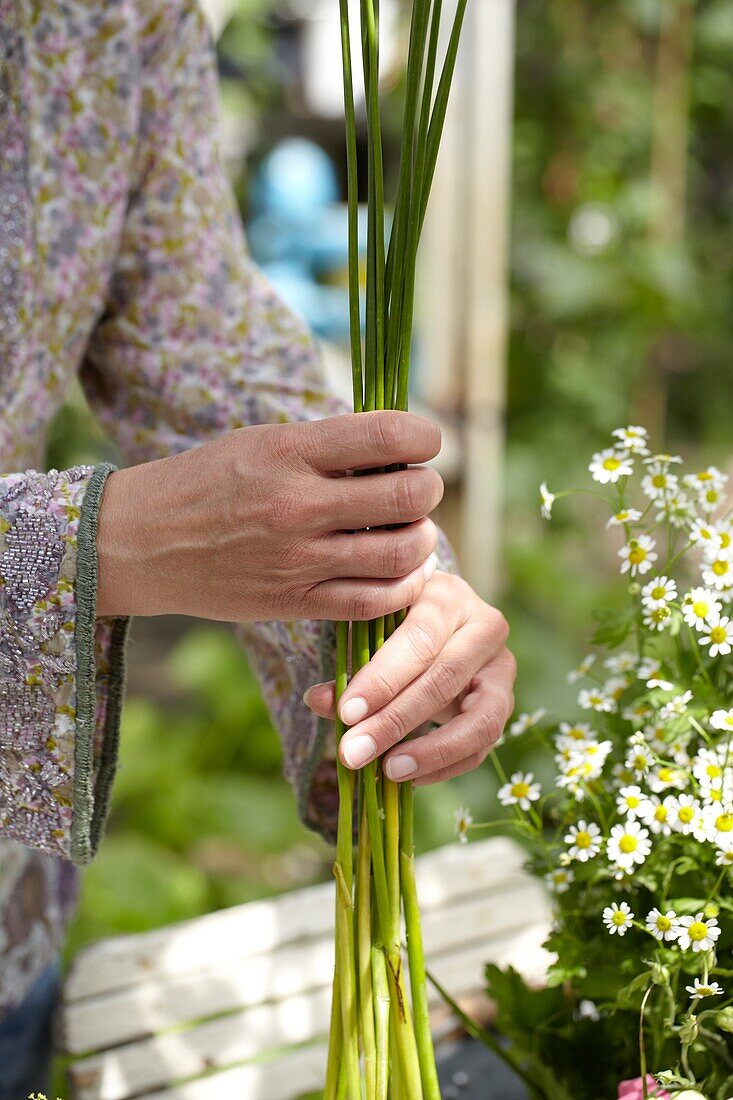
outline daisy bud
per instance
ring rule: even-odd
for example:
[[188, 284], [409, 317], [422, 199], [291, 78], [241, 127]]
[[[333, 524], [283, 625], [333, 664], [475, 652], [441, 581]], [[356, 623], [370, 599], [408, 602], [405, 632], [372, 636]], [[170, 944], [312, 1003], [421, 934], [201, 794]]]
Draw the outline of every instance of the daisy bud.
[[725, 1032], [733, 1034], [733, 1006], [730, 1006], [717, 1012], [715, 1018], [716, 1026]]

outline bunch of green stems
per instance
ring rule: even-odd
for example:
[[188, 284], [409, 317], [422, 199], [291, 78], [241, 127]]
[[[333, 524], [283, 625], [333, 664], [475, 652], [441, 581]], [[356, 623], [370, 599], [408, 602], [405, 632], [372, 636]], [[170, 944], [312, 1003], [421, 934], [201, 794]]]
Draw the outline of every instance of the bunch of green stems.
[[[440, 1094], [430, 1027], [424, 954], [414, 872], [412, 784], [391, 782], [375, 762], [356, 775], [338, 764], [340, 798], [336, 865], [336, 957], [325, 1100], [439, 1100]], [[360, 41], [366, 95], [368, 208], [365, 339], [362, 343], [358, 219], [359, 187], [356, 120], [352, 73], [352, 37], [348, 0], [340, 0], [348, 178], [350, 328], [354, 410], [407, 409], [415, 293], [416, 258], [440, 145], [467, 1], [458, 0], [439, 74], [438, 65], [443, 0], [412, 0], [404, 112], [397, 190], [388, 248], [386, 244], [384, 180], [379, 87], [379, 0], [360, 0]], [[370, 622], [337, 623], [336, 698], [344, 692], [350, 675], [365, 665], [402, 621], [405, 611]], [[407, 946], [406, 959], [402, 947], [403, 915]], [[346, 731], [337, 721], [337, 738]], [[353, 846], [356, 821], [359, 845]]]

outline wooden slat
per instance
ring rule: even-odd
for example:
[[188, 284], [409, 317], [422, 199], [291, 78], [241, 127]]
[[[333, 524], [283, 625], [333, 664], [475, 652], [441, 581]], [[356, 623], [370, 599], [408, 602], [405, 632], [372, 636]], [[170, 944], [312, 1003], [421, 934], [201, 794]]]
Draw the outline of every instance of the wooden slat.
[[[214, 1068], [223, 1069], [255, 1057], [270, 1049], [317, 1040], [327, 1032], [331, 991], [326, 988], [292, 998], [280, 1004], [260, 1006], [200, 1025], [184, 1032], [163, 1035], [93, 1057], [70, 1070], [77, 1100], [124, 1100], [131, 1096], [143, 1095], [148, 1099], [150, 1089], [157, 1089], [175, 1079], [194, 1077]], [[543, 919], [516, 934], [511, 930], [439, 956], [430, 967], [438, 980], [460, 997], [483, 987], [483, 966], [490, 959], [502, 965], [515, 965], [529, 981], [538, 982], [546, 970], [547, 956], [539, 946], [547, 931], [546, 913], [542, 912]], [[290, 1099], [305, 1091], [298, 1077], [291, 1080], [290, 1091], [279, 1092], [281, 1058], [270, 1065], [240, 1068], [231, 1083], [237, 1086], [236, 1096], [252, 1096], [260, 1100], [272, 1100], [274, 1095]], [[188, 1085], [165, 1092], [166, 1100], [189, 1100]], [[323, 1064], [308, 1063], [314, 1073], [320, 1074], [311, 1087], [318, 1088], [322, 1083]], [[229, 1073], [214, 1077], [220, 1088], [229, 1083]], [[439, 1004], [439, 998], [431, 989], [431, 1004]]]
[[[62, 1033], [64, 1049], [73, 1053], [106, 1048], [191, 1021], [273, 1000], [282, 1000], [328, 984], [333, 966], [333, 941], [330, 928], [320, 939], [286, 946], [278, 951], [177, 978], [157, 978], [113, 993], [86, 999], [68, 1006], [64, 1012]], [[513, 874], [490, 890], [427, 912], [422, 920], [428, 958], [505, 931], [517, 931], [546, 912], [545, 896], [538, 883]]]
[[[279, 950], [286, 944], [317, 936], [332, 928], [331, 884], [322, 884], [269, 900], [238, 906], [147, 933], [111, 938], [80, 950], [64, 985], [64, 1000], [69, 1002], [161, 978], [172, 978], [228, 966], [239, 960]], [[454, 844], [421, 856], [417, 862], [418, 887], [423, 914], [443, 904], [449, 897], [455, 905], [460, 899], [495, 886], [520, 869], [524, 856], [516, 844], [505, 838], [495, 838], [464, 847]]]

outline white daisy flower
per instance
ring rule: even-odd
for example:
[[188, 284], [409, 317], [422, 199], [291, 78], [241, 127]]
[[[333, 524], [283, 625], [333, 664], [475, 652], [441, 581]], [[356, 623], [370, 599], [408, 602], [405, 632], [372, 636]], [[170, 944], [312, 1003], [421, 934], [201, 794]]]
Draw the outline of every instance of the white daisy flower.
[[598, 855], [601, 849], [602, 842], [601, 831], [596, 823], [581, 820], [570, 826], [568, 832], [564, 837], [564, 842], [569, 846], [568, 855], [579, 862], [586, 862]]
[[522, 713], [509, 727], [508, 731], [510, 735], [517, 736], [527, 731], [538, 724], [546, 716], [546, 711], [543, 707], [532, 713]]
[[611, 516], [605, 527], [610, 528], [616, 526], [622, 526], [638, 522], [642, 517], [642, 513], [636, 509], [628, 508], [620, 511]]
[[455, 831], [459, 841], [465, 845], [468, 841], [468, 831], [474, 820], [469, 808], [460, 807], [456, 809], [454, 816], [455, 820]]
[[669, 472], [667, 464], [653, 460], [647, 464], [647, 474], [642, 478], [641, 489], [650, 500], [662, 502], [665, 497], [677, 492], [679, 488], [679, 481], [678, 476]]
[[643, 776], [649, 773], [654, 764], [654, 755], [646, 744], [642, 743], [634, 742], [629, 746], [625, 760], [626, 767], [636, 776]]
[[643, 610], [643, 622], [651, 630], [661, 631], [670, 626], [673, 620], [671, 608], [665, 603], [652, 606], [646, 605]]
[[654, 835], [669, 836], [672, 831], [670, 820], [671, 809], [669, 804], [673, 796], [667, 796], [663, 801], [656, 795], [650, 795], [643, 800], [638, 809], [637, 816], [650, 830]]
[[728, 558], [727, 553], [720, 553], [712, 561], [704, 563], [701, 568], [703, 581], [705, 585], [719, 592], [725, 592], [733, 586], [733, 562]]
[[733, 549], [733, 520], [721, 520], [714, 525], [718, 550], [724, 552], [729, 551]]
[[691, 1000], [699, 1000], [707, 997], [721, 995], [724, 993], [724, 989], [715, 981], [704, 983], [697, 978], [695, 978], [692, 986], [686, 986], [685, 989], [691, 996]]
[[618, 552], [618, 556], [622, 558], [621, 574], [630, 573], [631, 577], [643, 575], [651, 570], [653, 563], [657, 560], [658, 556], [654, 549], [656, 544], [649, 535], [641, 535], [637, 538], [633, 538], [623, 547]]
[[624, 476], [629, 476], [633, 474], [633, 461], [627, 452], [611, 449], [607, 449], [593, 455], [592, 460], [588, 468], [592, 475], [593, 480], [601, 484], [617, 483]]
[[653, 711], [649, 702], [645, 700], [638, 700], [638, 699], [623, 709], [622, 716], [625, 720], [637, 724], [652, 716]]
[[627, 930], [632, 924], [634, 915], [626, 901], [619, 904], [615, 902], [609, 906], [604, 908], [602, 918], [610, 934], [618, 933], [619, 936], [623, 936]]
[[679, 932], [679, 922], [675, 912], [672, 910], [662, 913], [658, 908], [654, 908], [647, 914], [646, 921], [646, 929], [660, 942], [665, 941], [670, 942], [676, 939]]
[[614, 429], [611, 434], [619, 441], [615, 446], [623, 451], [642, 456], [649, 456], [649, 451], [647, 443], [648, 433], [646, 429], [641, 426], [632, 425], [627, 427]]
[[615, 699], [611, 696], [605, 693], [603, 689], [595, 687], [588, 689], [582, 689], [579, 694], [577, 701], [582, 710], [594, 710], [598, 712], [614, 713], [617, 709], [617, 704]]
[[683, 480], [686, 485], [698, 492], [702, 492], [712, 486], [718, 489], [723, 489], [729, 478], [715, 466], [710, 466], [702, 471], [685, 475]]
[[715, 711], [712, 716], [710, 722], [713, 729], [730, 732], [733, 732], [733, 709], [727, 710], [720, 709]]
[[682, 950], [687, 950], [691, 947], [696, 952], [707, 950], [714, 946], [721, 933], [717, 919], [713, 918], [706, 920], [701, 912], [693, 916], [684, 916], [679, 918], [680, 928], [678, 944]]
[[622, 788], [619, 792], [616, 803], [619, 814], [625, 815], [630, 822], [640, 816], [639, 809], [645, 799], [641, 788], [637, 785], [630, 785]]
[[684, 716], [687, 712], [689, 703], [693, 697], [692, 691], [688, 690], [666, 702], [659, 712], [659, 719], [662, 724]]
[[556, 498], [555, 494], [551, 493], [548, 488], [546, 482], [542, 482], [540, 486], [541, 514], [543, 519], [550, 520], [552, 517], [552, 508]]
[[667, 765], [662, 765], [651, 770], [647, 778], [648, 785], [653, 792], [658, 794], [671, 789], [683, 791], [690, 781], [684, 768]]
[[618, 653], [610, 656], [604, 662], [604, 667], [615, 674], [622, 674], [632, 672], [636, 667], [638, 658], [635, 653], [628, 651], [621, 651]]
[[733, 836], [733, 811], [731, 806], [709, 805], [702, 808], [702, 816], [704, 825], [700, 827], [698, 839], [702, 842], [707, 840], [717, 845], [724, 843]]
[[698, 517], [692, 523], [689, 534], [690, 541], [695, 544], [700, 544], [704, 546], [712, 546], [717, 548], [717, 533], [715, 525], [705, 518]]
[[681, 456], [677, 455], [673, 455], [666, 453], [659, 453], [644, 459], [644, 464], [650, 467], [654, 466], [667, 467], [673, 464], [682, 464], [683, 460]]
[[561, 722], [559, 728], [559, 733], [555, 739], [555, 743], [559, 749], [575, 750], [586, 743], [597, 741], [597, 736], [595, 732], [588, 723], [581, 722], [572, 724], [565, 722]]
[[588, 654], [583, 659], [578, 666], [567, 674], [567, 682], [571, 684], [577, 682], [586, 676], [596, 660], [596, 654]]
[[661, 662], [655, 658], [644, 658], [641, 662], [637, 671], [638, 678], [644, 681], [648, 688], [661, 688], [664, 690], [672, 690], [674, 685], [663, 678], [663, 668]]
[[733, 867], [733, 836], [729, 835], [716, 844], [718, 851], [716, 858], [716, 865], [726, 867]]
[[693, 795], [681, 794], [677, 797], [672, 797], [668, 799], [670, 814], [670, 822], [674, 831], [686, 835], [692, 834], [698, 821], [702, 816], [702, 805]]
[[699, 639], [701, 645], [710, 647], [709, 652], [711, 658], [730, 655], [733, 645], [733, 623], [729, 617], [716, 617], [711, 619]]
[[629, 821], [613, 826], [606, 846], [606, 853], [609, 860], [620, 868], [626, 870], [630, 870], [634, 864], [642, 864], [651, 851], [651, 843], [648, 830], [644, 828], [636, 821]]
[[645, 585], [641, 590], [642, 604], [649, 607], [653, 608], [668, 604], [677, 598], [677, 586], [675, 581], [665, 576], [659, 576]]
[[679, 491], [666, 496], [659, 502], [661, 506], [655, 516], [655, 522], [660, 523], [667, 520], [676, 528], [682, 528], [688, 525], [693, 514], [692, 504], [686, 494]]
[[711, 485], [699, 492], [698, 497], [698, 502], [703, 511], [709, 514], [713, 513], [724, 502], [726, 498], [724, 491], [716, 486]]
[[551, 871], [544, 876], [545, 880], [554, 893], [559, 894], [565, 893], [570, 887], [574, 880], [574, 875], [571, 869], [562, 867], [558, 867]]
[[503, 806], [518, 805], [525, 811], [530, 809], [531, 802], [539, 800], [541, 796], [541, 787], [539, 783], [533, 781], [533, 773], [516, 772], [511, 777], [510, 781], [500, 788], [498, 795], [499, 801]]
[[718, 615], [722, 609], [722, 605], [715, 592], [703, 587], [695, 587], [686, 593], [682, 602], [683, 618], [688, 625], [699, 630], [703, 628], [710, 619]]

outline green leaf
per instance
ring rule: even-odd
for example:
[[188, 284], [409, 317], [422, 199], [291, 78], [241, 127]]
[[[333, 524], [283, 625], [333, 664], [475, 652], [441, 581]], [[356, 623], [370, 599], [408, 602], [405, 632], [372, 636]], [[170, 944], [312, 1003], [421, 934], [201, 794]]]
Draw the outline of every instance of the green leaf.
[[626, 640], [632, 628], [635, 618], [635, 612], [629, 608], [621, 611], [603, 610], [593, 612], [593, 617], [600, 625], [591, 638], [591, 644], [598, 646], [605, 646], [609, 648], [617, 648]]

